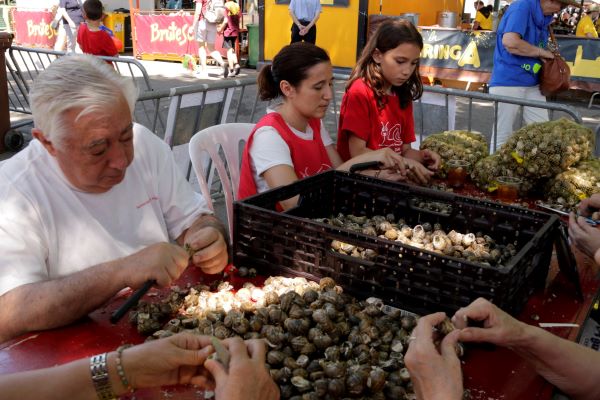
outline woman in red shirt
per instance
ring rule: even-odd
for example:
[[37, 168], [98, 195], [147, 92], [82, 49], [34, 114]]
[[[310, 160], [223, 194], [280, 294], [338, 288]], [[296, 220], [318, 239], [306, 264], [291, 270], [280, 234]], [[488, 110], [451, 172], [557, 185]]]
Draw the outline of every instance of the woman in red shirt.
[[[238, 198], [242, 199], [269, 189], [290, 184], [297, 180], [333, 168], [347, 171], [353, 164], [371, 161], [379, 161], [383, 163], [383, 169], [365, 171], [367, 174], [389, 179], [404, 180], [406, 171], [414, 162], [403, 157], [387, 148], [361, 155], [345, 162], [342, 161], [321, 121], [328, 109], [332, 96], [333, 71], [329, 57], [324, 50], [311, 44], [299, 42], [285, 47], [274, 57], [272, 65], [265, 66], [261, 71], [258, 78], [259, 93], [262, 100], [272, 100], [280, 96], [284, 101], [275, 107], [258, 122], [246, 145], [243, 156]], [[280, 202], [281, 208], [287, 209], [296, 205], [297, 198]]]

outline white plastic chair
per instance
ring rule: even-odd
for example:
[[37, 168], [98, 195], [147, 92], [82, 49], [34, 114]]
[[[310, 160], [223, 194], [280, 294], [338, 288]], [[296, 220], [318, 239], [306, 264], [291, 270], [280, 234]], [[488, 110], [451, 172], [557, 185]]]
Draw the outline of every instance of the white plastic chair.
[[211, 184], [215, 169], [221, 182], [225, 200], [230, 239], [233, 239], [233, 201], [237, 198], [240, 176], [241, 154], [247, 140], [255, 125], [250, 123], [228, 123], [209, 127], [195, 134], [189, 142], [189, 152], [192, 166], [200, 184], [201, 193], [206, 200], [210, 209], [214, 211], [214, 207], [211, 195]]

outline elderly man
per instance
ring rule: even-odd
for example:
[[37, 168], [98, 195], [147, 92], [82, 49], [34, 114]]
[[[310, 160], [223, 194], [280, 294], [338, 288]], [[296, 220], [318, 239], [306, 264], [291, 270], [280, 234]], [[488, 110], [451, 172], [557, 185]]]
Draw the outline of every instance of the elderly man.
[[289, 12], [293, 20], [293, 23], [291, 29], [291, 43], [303, 41], [314, 44], [316, 43], [316, 35], [317, 31], [316, 27], [316, 23], [320, 16], [321, 10], [320, 0], [291, 0], [289, 6]]
[[35, 139], [26, 149], [5, 162], [0, 169], [0, 233], [0, 342], [25, 332], [62, 326], [70, 323], [99, 307], [124, 287], [138, 288], [147, 280], [155, 280], [159, 286], [167, 286], [187, 268], [190, 255], [181, 245], [189, 246], [193, 264], [210, 274], [221, 272], [229, 259], [224, 227], [209, 211], [203, 198], [194, 192], [179, 172], [169, 148], [149, 130], [131, 121], [137, 92], [130, 80], [120, 76], [104, 62], [88, 54], [60, 58], [38, 76], [29, 95], [35, 126], [32, 132]]
[[[501, 21], [497, 31], [494, 58], [494, 66], [489, 84], [491, 94], [540, 101], [547, 101], [539, 89], [539, 72], [543, 63], [543, 59], [552, 59], [554, 54], [546, 48], [549, 35], [548, 27], [552, 21], [554, 13], [559, 12], [564, 4], [571, 4], [572, 0], [517, 0], [511, 4]], [[497, 147], [501, 146], [513, 132], [513, 126], [519, 106], [500, 102], [498, 109]], [[548, 113], [546, 109], [524, 107], [523, 116], [526, 123], [541, 122], [548, 120]]]
[[600, 5], [594, 3], [589, 6], [587, 14], [582, 17], [577, 26], [576, 32], [576, 36], [580, 37], [593, 38], [598, 38], [599, 36], [594, 21], [598, 20], [598, 16], [600, 15]]

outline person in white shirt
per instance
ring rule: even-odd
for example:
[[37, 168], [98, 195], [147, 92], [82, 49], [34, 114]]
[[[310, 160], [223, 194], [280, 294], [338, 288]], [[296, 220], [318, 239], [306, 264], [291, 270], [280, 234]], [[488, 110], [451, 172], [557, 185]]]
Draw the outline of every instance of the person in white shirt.
[[291, 0], [289, 6], [289, 13], [293, 20], [293, 23], [291, 29], [291, 43], [303, 41], [315, 44], [317, 31], [316, 27], [316, 23], [319, 18], [322, 11], [321, 8], [320, 0]]
[[155, 280], [159, 286], [166, 286], [179, 277], [190, 261], [210, 275], [222, 271], [228, 260], [228, 246], [224, 226], [211, 214], [202, 196], [194, 192], [181, 174], [167, 145], [146, 128], [131, 122], [137, 92], [130, 79], [119, 76], [107, 63], [90, 55], [75, 55], [58, 59], [38, 76], [29, 95], [35, 126], [31, 133], [35, 138], [28, 147], [4, 163], [0, 169], [0, 310], [0, 343], [25, 332], [52, 328], [69, 324], [99, 307], [123, 288], [136, 289], [149, 280]]

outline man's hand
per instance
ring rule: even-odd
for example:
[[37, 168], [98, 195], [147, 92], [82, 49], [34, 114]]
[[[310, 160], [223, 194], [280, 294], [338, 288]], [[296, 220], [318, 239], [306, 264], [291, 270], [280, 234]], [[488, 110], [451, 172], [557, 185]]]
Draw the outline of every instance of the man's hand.
[[[468, 306], [460, 309], [456, 312], [452, 319], [453, 324], [460, 329], [459, 340], [465, 342], [486, 342], [498, 345], [504, 347], [510, 347], [516, 345], [525, 337], [527, 325], [515, 319], [488, 301], [482, 298], [478, 298]], [[467, 320], [483, 321], [483, 328], [467, 327]]]
[[444, 313], [434, 313], [420, 318], [416, 327], [412, 332], [411, 341], [404, 359], [409, 370], [414, 388], [418, 398], [424, 400], [440, 399], [459, 400], [463, 397], [462, 373], [460, 363], [456, 353], [456, 348], [459, 331], [453, 331], [443, 338], [439, 351], [433, 342], [434, 326], [443, 321], [446, 317]]
[[229, 256], [227, 243], [228, 237], [225, 236], [225, 229], [218, 219], [211, 215], [203, 215], [185, 232], [183, 243], [191, 249], [192, 261], [194, 265], [200, 268], [207, 274], [215, 274], [219, 273], [224, 269], [228, 262]]
[[588, 256], [594, 258], [595, 253], [600, 249], [600, 231], [599, 229], [588, 224], [584, 217], [578, 217], [572, 212], [569, 217], [569, 224], [568, 228], [569, 236], [573, 243]]
[[215, 393], [216, 400], [272, 400], [279, 399], [279, 389], [272, 379], [265, 366], [266, 348], [263, 340], [250, 340], [245, 342], [238, 337], [223, 340], [223, 345], [228, 348], [231, 355], [228, 372], [218, 360], [207, 360], [204, 365], [212, 375], [216, 384]]
[[189, 257], [188, 253], [180, 246], [164, 242], [155, 244], [147, 247], [133, 254], [122, 259], [124, 266], [122, 273], [126, 274], [124, 279], [125, 285], [135, 289], [141, 286], [148, 280], [156, 280], [157, 284], [162, 287], [168, 286], [181, 275], [188, 265]]

